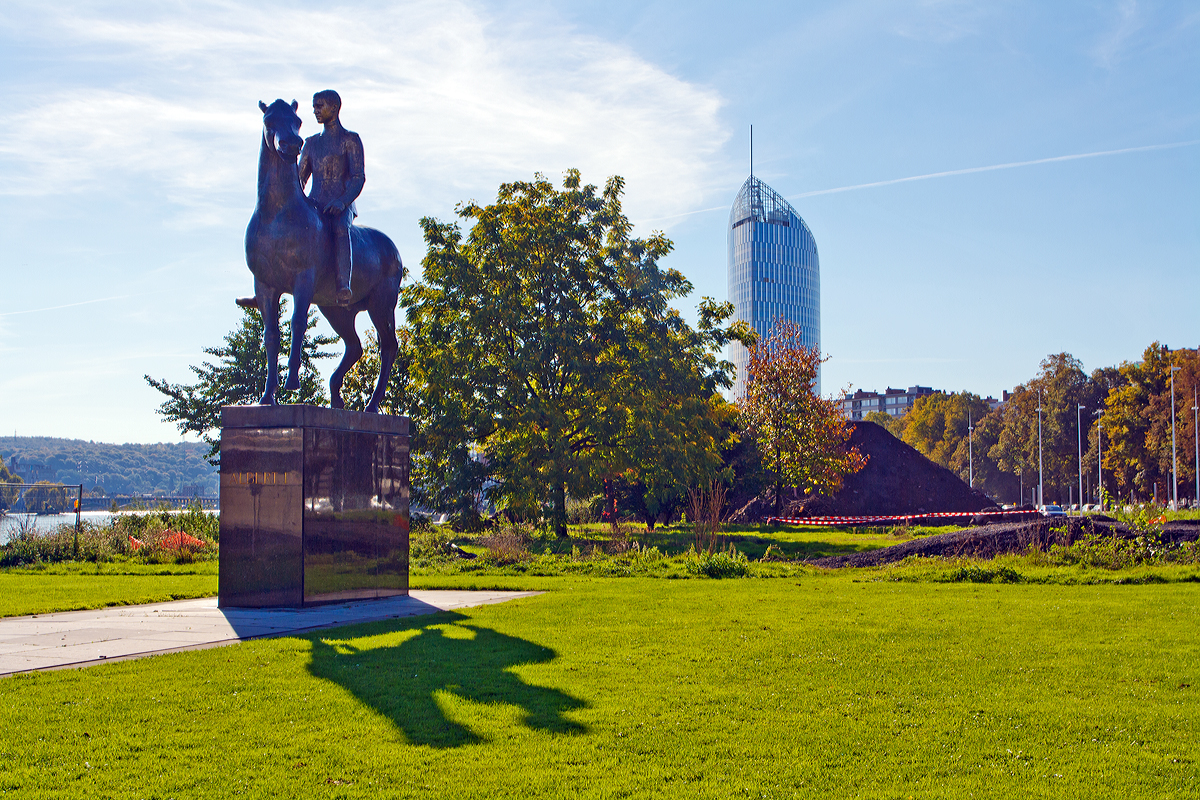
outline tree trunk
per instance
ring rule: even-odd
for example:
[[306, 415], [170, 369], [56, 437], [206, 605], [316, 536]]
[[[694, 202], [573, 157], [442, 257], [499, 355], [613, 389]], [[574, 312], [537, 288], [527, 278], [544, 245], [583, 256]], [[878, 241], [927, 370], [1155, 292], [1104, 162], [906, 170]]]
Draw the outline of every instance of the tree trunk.
[[616, 495], [614, 479], [610, 477], [603, 480], [604, 503], [601, 521], [616, 525]]
[[566, 538], [568, 535], [566, 509], [566, 499], [565, 484], [561, 483], [556, 483], [554, 489], [552, 520], [556, 534], [559, 538]]
[[782, 491], [783, 487], [781, 482], [777, 482], [775, 486], [774, 511], [774, 516], [779, 517], [782, 511]]

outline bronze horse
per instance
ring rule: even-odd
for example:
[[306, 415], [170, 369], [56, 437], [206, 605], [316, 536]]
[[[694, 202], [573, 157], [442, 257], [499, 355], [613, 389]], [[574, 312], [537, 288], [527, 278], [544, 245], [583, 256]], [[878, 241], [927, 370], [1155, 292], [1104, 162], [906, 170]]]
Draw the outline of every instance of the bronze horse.
[[254, 276], [255, 295], [253, 301], [262, 315], [268, 366], [265, 390], [259, 404], [274, 405], [278, 381], [278, 360], [280, 345], [278, 302], [284, 292], [293, 295], [292, 340], [285, 390], [300, 388], [299, 369], [310, 304], [314, 303], [345, 344], [345, 354], [330, 379], [332, 408], [345, 408], [341, 390], [345, 373], [360, 359], [363, 349], [354, 325], [357, 314], [366, 309], [377, 331], [381, 359], [380, 374], [366, 411], [378, 412], [398, 350], [395, 328], [395, 311], [404, 268], [394, 243], [385, 234], [368, 227], [351, 227], [352, 262], [351, 298], [347, 305], [338, 306], [331, 236], [320, 213], [303, 193], [296, 163], [302, 144], [297, 101], [288, 104], [280, 98], [268, 106], [260, 101], [264, 126], [259, 160], [257, 205], [248, 226], [245, 241], [247, 265]]

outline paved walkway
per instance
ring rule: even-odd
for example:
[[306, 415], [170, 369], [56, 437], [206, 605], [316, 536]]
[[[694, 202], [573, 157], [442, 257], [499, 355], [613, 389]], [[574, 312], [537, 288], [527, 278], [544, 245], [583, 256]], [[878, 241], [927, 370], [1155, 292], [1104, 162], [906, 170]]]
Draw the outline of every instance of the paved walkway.
[[542, 594], [535, 592], [412, 590], [409, 596], [298, 609], [218, 609], [215, 597], [142, 605], [0, 619], [0, 676], [27, 671], [85, 666], [163, 653], [223, 645], [254, 638], [283, 635], [319, 628], [411, 616], [495, 603]]

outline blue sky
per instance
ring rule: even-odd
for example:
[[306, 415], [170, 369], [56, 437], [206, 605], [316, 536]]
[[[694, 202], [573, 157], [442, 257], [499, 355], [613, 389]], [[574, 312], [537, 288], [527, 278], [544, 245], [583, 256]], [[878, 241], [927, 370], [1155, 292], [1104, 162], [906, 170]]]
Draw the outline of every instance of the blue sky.
[[[5, 3], [0, 10], [0, 77], [9, 112], [0, 134], [0, 259], [0, 435], [56, 435], [108, 441], [177, 441], [178, 433], [154, 414], [161, 398], [141, 380], [143, 373], [179, 382], [239, 319], [231, 299], [250, 288], [241, 239], [253, 205], [261, 100], [299, 99], [308, 136], [317, 128], [307, 108], [313, 91], [335, 87], [344, 98], [343, 122], [363, 137], [368, 167], [359, 220], [389, 233], [415, 275], [424, 252], [417, 221], [424, 214], [448, 219], [459, 200], [490, 201], [499, 182], [578, 167], [592, 183], [618, 173], [627, 179], [626, 210], [641, 232], [662, 228], [677, 246], [664, 264], [681, 270], [697, 288], [682, 308], [691, 315], [701, 295], [726, 298], [726, 216], [748, 169], [747, 127], [755, 125], [755, 173], [793, 202], [814, 233], [821, 254], [824, 390], [920, 385], [994, 395], [1032, 376], [1047, 353], [1070, 351], [1090, 368], [1137, 358], [1150, 341], [1196, 347], [1200, 265], [1200, 9], [1194, 2], [1013, 2], [647, 3], [405, 2], [377, 3]], [[1032, 161], [1043, 163], [964, 173], [958, 171]]]

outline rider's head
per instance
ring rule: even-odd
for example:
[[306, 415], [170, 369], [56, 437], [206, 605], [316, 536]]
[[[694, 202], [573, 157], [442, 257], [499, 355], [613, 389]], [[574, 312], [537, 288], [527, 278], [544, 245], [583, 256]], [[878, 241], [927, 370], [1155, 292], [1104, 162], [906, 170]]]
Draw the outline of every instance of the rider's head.
[[336, 119], [340, 111], [341, 99], [337, 92], [332, 90], [323, 90], [313, 95], [313, 107], [317, 122], [323, 123]]

